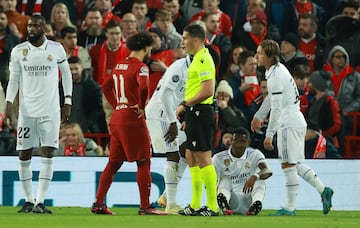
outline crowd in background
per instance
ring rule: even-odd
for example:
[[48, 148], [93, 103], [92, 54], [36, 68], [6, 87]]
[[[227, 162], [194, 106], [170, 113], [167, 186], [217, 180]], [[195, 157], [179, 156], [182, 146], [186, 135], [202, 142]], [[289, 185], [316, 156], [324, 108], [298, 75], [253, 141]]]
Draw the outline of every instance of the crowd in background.
[[[150, 32], [155, 40], [150, 59], [146, 62], [150, 69], [150, 95], [154, 92], [160, 79], [168, 67], [176, 60], [185, 56], [181, 46], [183, 28], [190, 23], [198, 23], [205, 27], [207, 37], [206, 42], [216, 64], [216, 124], [217, 128], [214, 140], [214, 154], [231, 146], [230, 129], [241, 127], [250, 128], [250, 121], [267, 94], [265, 70], [257, 66], [255, 56], [256, 48], [263, 39], [273, 39], [279, 43], [281, 51], [280, 61], [284, 64], [295, 79], [300, 95], [300, 107], [306, 119], [308, 126], [306, 141], [306, 158], [341, 158], [344, 150], [344, 137], [352, 133], [352, 120], [348, 113], [360, 111], [360, 47], [360, 37], [359, 0], [335, 0], [331, 1], [315, 0], [155, 0], [93, 0], [79, 1], [57, 0], [0, 0], [0, 83], [0, 121], [2, 126], [5, 103], [4, 96], [9, 78], [8, 66], [11, 51], [14, 46], [26, 39], [26, 26], [31, 14], [40, 12], [48, 21], [47, 38], [62, 43], [67, 54], [73, 79], [73, 104], [69, 123], [61, 127], [60, 146], [57, 155], [72, 156], [106, 156], [108, 149], [95, 144], [91, 139], [87, 139], [83, 136], [90, 133], [108, 133], [108, 124], [112, 111], [112, 107], [103, 95], [100, 88], [105, 78], [110, 76], [117, 61], [126, 57], [130, 52], [126, 46], [126, 40], [132, 35], [145, 30]], [[252, 134], [252, 146], [261, 150], [267, 158], [277, 158], [277, 152], [264, 150], [262, 143], [266, 129], [266, 120], [262, 129]], [[1, 149], [4, 143], [4, 134], [10, 130], [4, 126], [1, 135]], [[8, 125], [16, 130], [16, 121]]]

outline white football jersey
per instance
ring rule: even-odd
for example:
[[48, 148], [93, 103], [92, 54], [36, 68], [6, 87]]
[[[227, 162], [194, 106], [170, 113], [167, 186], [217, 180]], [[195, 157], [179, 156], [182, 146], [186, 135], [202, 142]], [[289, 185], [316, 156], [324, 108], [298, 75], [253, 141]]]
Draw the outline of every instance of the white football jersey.
[[266, 161], [264, 156], [260, 150], [248, 147], [245, 151], [242, 157], [238, 158], [234, 157], [231, 153], [231, 148], [216, 154], [213, 156], [212, 160], [216, 170], [218, 182], [225, 176], [229, 177], [232, 183], [232, 191], [237, 192], [243, 192], [243, 187], [246, 182], [250, 176], [260, 171], [258, 167], [258, 163], [265, 163]]
[[145, 109], [146, 117], [156, 119], [165, 120], [169, 123], [176, 121], [176, 117], [175, 112], [178, 106], [184, 99], [185, 84], [187, 76], [187, 69], [190, 63], [189, 57], [176, 60], [173, 64], [171, 64], [163, 76], [158, 83], [157, 87]]
[[299, 93], [297, 87], [293, 78], [285, 66], [280, 63], [271, 66], [265, 73], [267, 81], [268, 92], [269, 92], [262, 105], [258, 112], [254, 116], [259, 119], [263, 119], [267, 114], [270, 110], [270, 118], [267, 130], [266, 136], [270, 137], [274, 135], [276, 131], [283, 128], [292, 127], [302, 127], [306, 126], [306, 122], [304, 117], [300, 110], [300, 106]]
[[30, 42], [27, 41], [20, 44], [13, 48], [9, 66], [10, 76], [6, 100], [12, 103], [14, 100], [17, 92], [19, 91], [19, 101], [20, 103], [19, 110], [24, 116], [35, 117], [47, 116], [49, 114], [60, 110], [59, 99], [59, 92], [58, 88], [59, 82], [59, 68], [62, 73], [62, 81], [65, 95], [72, 95], [72, 79], [70, 69], [67, 60], [65, 51], [63, 47], [60, 43], [52, 41], [46, 39], [44, 43], [38, 47], [33, 46]]

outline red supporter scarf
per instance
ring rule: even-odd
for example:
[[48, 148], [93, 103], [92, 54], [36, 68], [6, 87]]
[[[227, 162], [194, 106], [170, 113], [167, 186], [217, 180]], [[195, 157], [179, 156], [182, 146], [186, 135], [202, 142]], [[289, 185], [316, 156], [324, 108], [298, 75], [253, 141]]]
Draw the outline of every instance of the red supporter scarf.
[[251, 38], [257, 46], [264, 40], [267, 34], [267, 29], [265, 26], [263, 34], [262, 33], [261, 37], [259, 37], [253, 33], [251, 32], [249, 32], [249, 34]]
[[[35, 13], [41, 14], [42, 8], [42, 4], [43, 0], [36, 0], [32, 13], [34, 14]], [[26, 11], [28, 0], [22, 0], [22, 13], [24, 16]]]

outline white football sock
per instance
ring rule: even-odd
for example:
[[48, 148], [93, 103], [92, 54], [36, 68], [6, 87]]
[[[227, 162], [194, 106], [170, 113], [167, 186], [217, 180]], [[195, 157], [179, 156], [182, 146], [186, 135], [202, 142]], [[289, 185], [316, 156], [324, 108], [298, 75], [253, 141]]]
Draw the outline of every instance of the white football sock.
[[320, 195], [322, 193], [325, 187], [323, 183], [313, 170], [308, 166], [302, 163], [300, 163], [296, 165], [298, 175], [301, 177], [311, 185], [316, 188]]
[[187, 166], [188, 165], [186, 159], [182, 157], [181, 156], [178, 164], [177, 173], [177, 179], [178, 183], [179, 183]]
[[[263, 201], [265, 194], [265, 182], [264, 180], [260, 180], [256, 182], [255, 182], [253, 191], [251, 192], [252, 200], [252, 204], [257, 201], [263, 202]], [[258, 182], [260, 183], [257, 183]]]
[[49, 186], [53, 176], [53, 158], [49, 158], [41, 157], [41, 167], [39, 175], [39, 180], [38, 189], [37, 193], [36, 204], [40, 203], [44, 203], [45, 197]]
[[25, 201], [28, 202], [34, 203], [34, 199], [32, 187], [32, 176], [33, 178], [31, 167], [31, 160], [27, 160], [25, 161], [19, 160], [19, 172], [18, 170], [19, 175], [19, 179], [21, 183], [25, 196]]
[[177, 172], [177, 163], [172, 161], [167, 161], [164, 170], [165, 187], [166, 191], [167, 207], [172, 207], [176, 205], [177, 184], [177, 176], [176, 178]]
[[298, 189], [299, 184], [298, 181], [297, 171], [296, 167], [292, 167], [283, 169], [285, 175], [286, 181], [286, 195], [287, 199], [286, 200], [286, 204], [285, 209], [289, 211], [294, 211], [296, 207], [296, 200]]

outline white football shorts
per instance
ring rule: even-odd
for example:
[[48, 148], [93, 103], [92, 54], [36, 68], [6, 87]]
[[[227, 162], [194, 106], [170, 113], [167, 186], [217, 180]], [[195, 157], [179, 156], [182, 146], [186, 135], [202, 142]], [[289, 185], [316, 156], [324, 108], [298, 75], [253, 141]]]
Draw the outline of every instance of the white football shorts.
[[277, 135], [277, 143], [280, 162], [282, 163], [297, 164], [298, 162], [302, 162], [304, 161], [305, 147], [305, 141], [306, 127], [299, 127], [295, 128], [286, 128], [278, 130]]
[[172, 152], [179, 151], [179, 146], [186, 141], [186, 136], [184, 131], [180, 130], [181, 126], [178, 120], [177, 122], [178, 132], [178, 136], [174, 141], [170, 143], [166, 143], [164, 137], [168, 129], [169, 123], [163, 120], [148, 118], [146, 121], [150, 136], [153, 150], [154, 153], [164, 154], [167, 152]]
[[23, 116], [20, 112], [19, 114], [17, 132], [17, 143], [16, 150], [25, 150], [39, 147], [39, 142], [41, 147], [51, 147], [58, 148], [59, 139], [60, 119], [60, 111], [51, 114], [47, 116], [41, 117], [31, 117]]

